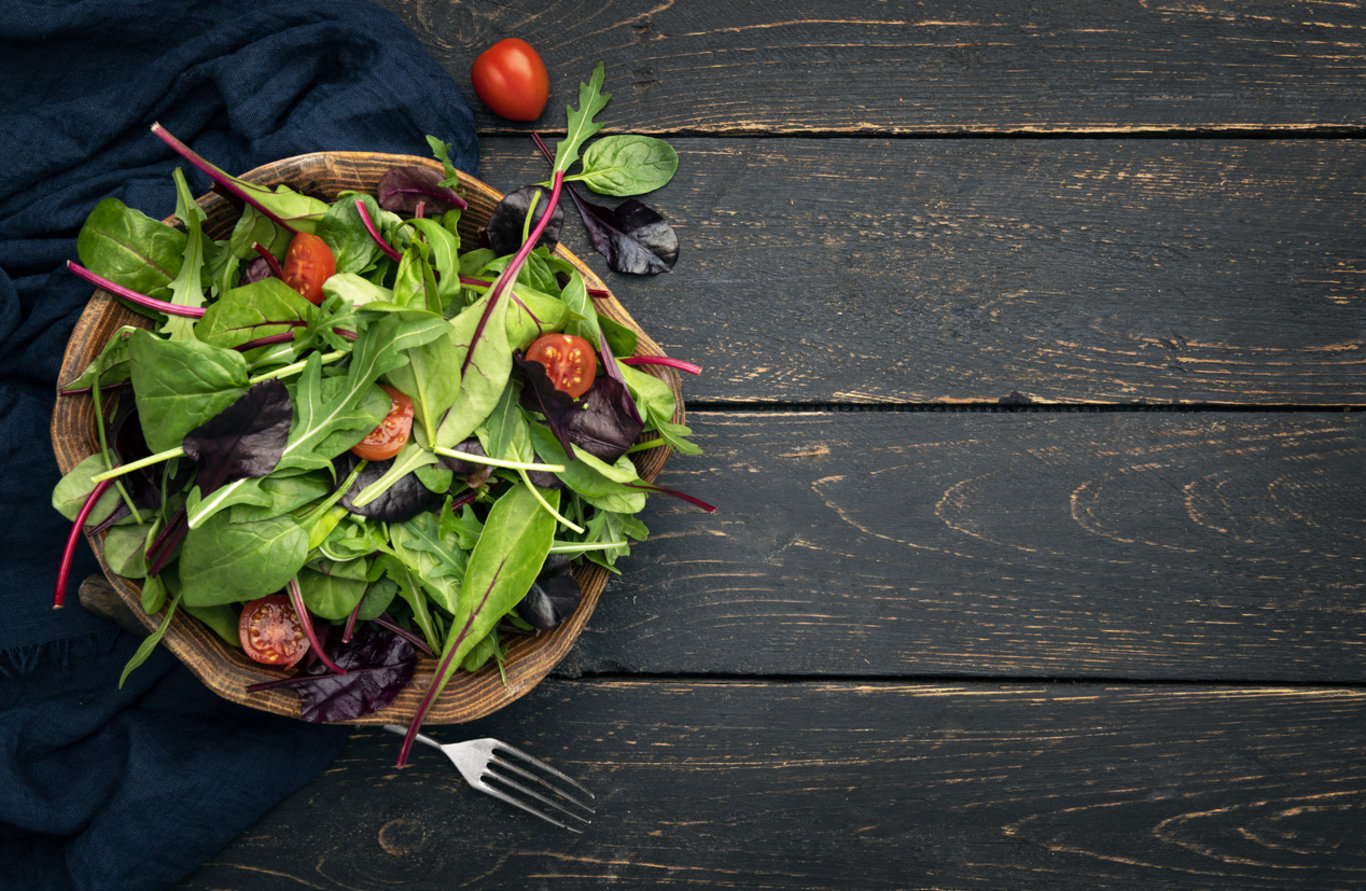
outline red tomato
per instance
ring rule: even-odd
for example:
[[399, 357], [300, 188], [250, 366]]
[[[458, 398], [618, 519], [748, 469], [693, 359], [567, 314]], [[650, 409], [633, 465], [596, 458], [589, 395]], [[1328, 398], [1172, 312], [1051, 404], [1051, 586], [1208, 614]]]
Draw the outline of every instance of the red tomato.
[[563, 334], [548, 334], [540, 337], [531, 344], [526, 353], [526, 358], [544, 366], [554, 387], [573, 397], [581, 396], [592, 386], [596, 373], [596, 355], [589, 342], [578, 336]]
[[397, 454], [408, 440], [411, 432], [414, 409], [410, 398], [392, 387], [381, 385], [383, 390], [389, 395], [391, 406], [388, 415], [359, 443], [349, 451], [367, 461], [385, 460]]
[[498, 42], [476, 58], [470, 71], [473, 87], [480, 99], [491, 111], [507, 119], [521, 121], [534, 121], [539, 117], [547, 102], [549, 94], [549, 81], [546, 67], [537, 52], [525, 41], [515, 38], [508, 38]]
[[310, 644], [302, 624], [289, 598], [280, 593], [259, 598], [249, 603], [243, 608], [239, 621], [239, 635], [244, 650], [249, 657], [259, 663], [285, 668], [295, 665], [309, 650]]
[[282, 278], [285, 283], [315, 305], [322, 303], [322, 283], [336, 272], [336, 260], [327, 244], [318, 236], [301, 232], [296, 234], [290, 242], [282, 268]]

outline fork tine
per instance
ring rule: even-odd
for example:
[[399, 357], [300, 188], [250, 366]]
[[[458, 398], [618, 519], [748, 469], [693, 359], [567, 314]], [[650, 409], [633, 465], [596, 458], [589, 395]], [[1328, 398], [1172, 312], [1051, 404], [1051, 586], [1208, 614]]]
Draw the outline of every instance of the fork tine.
[[[528, 805], [520, 800], [489, 784], [481, 779], [477, 786], [479, 790], [563, 829], [579, 834], [583, 833], [583, 828], [556, 819], [552, 816]], [[540, 797], [534, 792], [530, 794]]]
[[573, 786], [577, 790], [587, 795], [589, 799], [595, 800], [595, 795], [590, 791], [572, 778], [543, 761], [501, 741], [494, 741], [494, 752], [503, 751], [522, 759], [526, 763], [541, 769]]
[[[496, 767], [513, 774], [538, 784], [561, 798], [590, 813], [595, 813], [594, 804], [580, 800], [573, 794], [543, 777], [522, 769], [506, 759], [499, 758], [495, 755], [486, 764], [486, 770]], [[500, 779], [505, 779], [498, 774], [492, 774]], [[591, 792], [588, 797], [592, 798]]]
[[[556, 801], [510, 778], [494, 772], [487, 767], [480, 778], [480, 789], [493, 795], [495, 791], [504, 793], [498, 797], [506, 801], [514, 800], [501, 787], [505, 786], [558, 811], [570, 818], [588, 824], [592, 819], [578, 814]], [[490, 779], [497, 781], [501, 786], [494, 786], [489, 783]], [[522, 803], [523, 809], [532, 810], [529, 806]], [[541, 816], [550, 819], [550, 817], [542, 812]], [[569, 825], [561, 824], [566, 828], [573, 828]]]

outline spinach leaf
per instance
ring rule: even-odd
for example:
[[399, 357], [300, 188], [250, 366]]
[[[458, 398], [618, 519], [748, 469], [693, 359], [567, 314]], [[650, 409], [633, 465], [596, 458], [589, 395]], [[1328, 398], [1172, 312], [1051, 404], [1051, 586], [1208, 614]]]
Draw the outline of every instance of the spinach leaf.
[[248, 385], [246, 361], [240, 353], [192, 340], [178, 341], [164, 340], [145, 330], [137, 330], [129, 337], [130, 378], [133, 385], [140, 423], [148, 445], [154, 453], [178, 447], [187, 433], [224, 410], [245, 392]]
[[200, 340], [220, 347], [234, 348], [259, 338], [285, 333], [312, 325], [319, 313], [316, 307], [279, 279], [272, 277], [228, 290], [207, 307], [204, 314], [195, 325], [195, 332]]
[[598, 140], [584, 152], [581, 172], [565, 179], [582, 182], [594, 191], [601, 194], [623, 197], [642, 194], [661, 188], [669, 182], [678, 169], [678, 156], [676, 150], [665, 141], [651, 137], [635, 135], [611, 135]]
[[186, 605], [205, 606], [249, 600], [280, 591], [298, 572], [305, 562], [308, 552], [308, 532], [289, 516], [279, 516], [264, 520], [240, 523], [230, 522], [230, 513], [219, 513], [186, 534], [180, 551], [179, 574]]
[[100, 201], [89, 214], [77, 237], [77, 252], [83, 266], [120, 285], [154, 298], [164, 298], [169, 294], [170, 284], [179, 272], [185, 251], [186, 237], [184, 233], [125, 205], [116, 198], [109, 197]]
[[365, 581], [324, 573], [305, 567], [299, 571], [297, 579], [305, 604], [310, 612], [323, 618], [336, 621], [345, 620], [360, 602], [368, 585]]
[[381, 218], [380, 208], [371, 194], [353, 195], [350, 200], [339, 200], [331, 205], [319, 224], [317, 233], [332, 251], [336, 262], [336, 273], [359, 273], [368, 269], [380, 258], [382, 251], [365, 226], [354, 201], [358, 198], [363, 201], [373, 222]]

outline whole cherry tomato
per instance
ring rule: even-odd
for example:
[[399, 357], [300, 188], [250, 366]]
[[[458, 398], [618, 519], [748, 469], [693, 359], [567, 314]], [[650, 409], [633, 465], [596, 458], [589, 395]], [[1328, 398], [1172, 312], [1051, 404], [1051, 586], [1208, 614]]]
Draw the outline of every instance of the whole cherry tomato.
[[414, 413], [412, 401], [407, 395], [389, 386], [380, 385], [390, 398], [390, 410], [384, 419], [359, 443], [349, 451], [367, 461], [387, 460], [397, 454], [409, 439]]
[[285, 668], [295, 665], [309, 650], [310, 644], [302, 624], [289, 598], [280, 594], [273, 594], [253, 600], [243, 608], [239, 621], [239, 635], [244, 651], [250, 658], [259, 663]]
[[290, 242], [282, 268], [282, 278], [287, 285], [316, 306], [322, 302], [322, 284], [337, 271], [335, 257], [323, 239], [311, 234], [301, 232], [296, 234]]
[[544, 335], [532, 343], [526, 353], [526, 359], [538, 362], [545, 367], [548, 375], [555, 388], [573, 397], [581, 396], [592, 386], [596, 373], [596, 354], [586, 339], [573, 335], [557, 333]]
[[476, 58], [471, 69], [471, 77], [474, 90], [482, 102], [494, 113], [511, 120], [532, 121], [538, 118], [546, 105], [549, 94], [549, 82], [547, 70], [541, 58], [529, 44], [517, 38], [507, 38], [498, 42]]

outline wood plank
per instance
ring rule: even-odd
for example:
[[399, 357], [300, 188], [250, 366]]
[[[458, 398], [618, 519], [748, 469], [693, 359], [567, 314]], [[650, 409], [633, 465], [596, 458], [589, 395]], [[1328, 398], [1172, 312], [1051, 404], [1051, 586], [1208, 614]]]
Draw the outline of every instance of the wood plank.
[[466, 788], [438, 753], [424, 751], [402, 770], [392, 768], [398, 738], [372, 730], [358, 731], [334, 768], [283, 803], [178, 887], [183, 891], [410, 887], [494, 889], [681, 886], [713, 888], [843, 889], [1318, 889], [1366, 885], [1363, 836], [1366, 693], [1359, 689], [1258, 688], [1033, 684], [878, 684], [550, 680], [508, 709], [472, 725], [433, 729], [442, 740], [491, 735], [540, 755], [584, 781], [598, 795], [600, 814], [582, 837], [571, 836]]
[[[477, 53], [505, 36], [523, 37], [539, 49], [551, 73], [552, 97], [541, 126], [563, 128], [562, 110], [599, 60], [606, 62], [613, 103], [605, 119], [611, 127], [635, 132], [880, 134], [1061, 132], [1128, 133], [1175, 128], [1277, 130], [1362, 127], [1366, 93], [1365, 13], [1360, 2], [1304, 3], [1275, 0], [1253, 3], [1158, 0], [1094, 3], [1077, 0], [1006, 4], [981, 0], [845, 0], [838, 4], [806, 0], [777, 4], [725, 2], [648, 3], [607, 0], [594, 4], [516, 0], [494, 4], [452, 4], [443, 0], [382, 0], [410, 24], [430, 54], [448, 69], [472, 101], [468, 70]], [[478, 122], [488, 131], [511, 129], [478, 106]]]
[[[1366, 204], [1360, 197], [1366, 157], [1352, 141], [1144, 140], [675, 140], [683, 161], [674, 182], [647, 200], [675, 223], [683, 245], [674, 272], [651, 278], [610, 275], [572, 218], [565, 241], [603, 275], [640, 323], [672, 354], [703, 364], [707, 374], [684, 382], [688, 399], [706, 402], [855, 403], [991, 402], [1098, 403], [1366, 404]], [[542, 178], [547, 167], [524, 138], [484, 142], [482, 176], [503, 191]]]
[[706, 455], [672, 459], [658, 481], [716, 503], [715, 515], [669, 499], [653, 499], [643, 516], [653, 538], [632, 550], [560, 671], [853, 677], [960, 676], [1360, 682], [1365, 680], [1366, 506], [1366, 427], [1360, 414], [1187, 412], [957, 412], [699, 412], [689, 417]]

